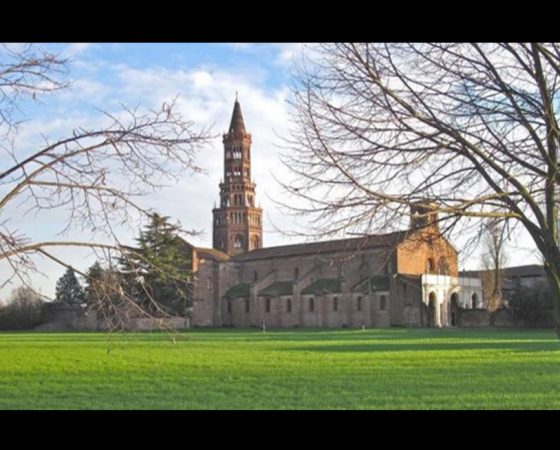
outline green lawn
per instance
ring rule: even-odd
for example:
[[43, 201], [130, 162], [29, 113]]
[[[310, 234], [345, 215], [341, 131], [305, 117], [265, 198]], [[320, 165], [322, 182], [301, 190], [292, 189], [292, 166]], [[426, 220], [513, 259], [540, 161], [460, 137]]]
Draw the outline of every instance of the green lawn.
[[174, 344], [171, 335], [163, 333], [121, 334], [73, 333], [0, 333], [0, 409], [442, 409], [560, 409], [560, 341], [552, 331], [438, 330], [378, 329], [374, 330], [302, 330], [270, 331], [264, 334], [257, 330], [195, 330], [178, 335]]

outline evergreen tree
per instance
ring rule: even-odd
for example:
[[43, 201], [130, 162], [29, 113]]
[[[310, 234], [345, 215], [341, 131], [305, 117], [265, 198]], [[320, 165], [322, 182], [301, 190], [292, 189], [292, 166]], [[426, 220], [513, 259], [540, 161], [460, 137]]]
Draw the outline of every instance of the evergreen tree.
[[86, 280], [85, 293], [85, 302], [89, 305], [93, 305], [99, 303], [101, 299], [103, 288], [104, 271], [97, 260], [88, 270], [86, 274], [87, 276]]
[[85, 297], [83, 289], [75, 275], [73, 268], [68, 268], [62, 277], [57, 281], [56, 288], [56, 302], [71, 305], [78, 305], [84, 303]]
[[159, 309], [172, 314], [184, 314], [192, 302], [191, 266], [191, 257], [185, 242], [178, 236], [179, 226], [170, 224], [168, 217], [152, 214], [150, 223], [140, 233], [136, 248], [126, 254], [121, 260], [121, 264], [125, 286], [128, 294], [137, 300], [140, 305], [152, 313], [157, 313]]

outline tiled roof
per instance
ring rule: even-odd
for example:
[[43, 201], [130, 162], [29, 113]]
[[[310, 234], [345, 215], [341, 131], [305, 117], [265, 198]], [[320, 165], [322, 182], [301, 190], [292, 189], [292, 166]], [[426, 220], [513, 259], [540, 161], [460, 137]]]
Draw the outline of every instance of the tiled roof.
[[336, 240], [271, 247], [258, 249], [232, 257], [232, 261], [248, 261], [278, 257], [309, 255], [317, 255], [327, 253], [354, 251], [370, 248], [394, 246], [403, 241], [411, 234], [410, 230], [405, 230], [386, 234], [374, 235], [370, 235], [362, 237]]
[[302, 290], [301, 293], [303, 295], [319, 295], [329, 293], [341, 293], [341, 278], [324, 278], [322, 279], [318, 279]]
[[220, 261], [226, 261], [231, 257], [225, 253], [215, 249], [209, 248], [205, 248], [195, 247], [197, 254], [200, 258], [209, 259]]
[[[390, 276], [385, 274], [377, 274], [372, 276], [363, 278], [350, 289], [354, 292], [359, 292], [365, 294], [376, 291], [385, 291], [389, 290], [390, 284]], [[369, 289], [368, 286], [368, 281], [369, 283]]]
[[529, 265], [510, 267], [503, 269], [503, 274], [506, 278], [515, 277], [545, 277], [546, 275], [543, 265], [532, 264], [534, 265]]
[[[544, 266], [536, 264], [531, 265], [527, 265], [502, 268], [502, 273], [505, 278], [522, 277], [545, 277], [546, 275], [544, 270]], [[487, 270], [477, 270], [461, 271], [458, 276], [472, 276], [479, 277], [484, 272], [491, 272], [492, 269]]]
[[274, 282], [263, 290], [259, 291], [258, 295], [261, 296], [275, 297], [285, 295], [292, 295], [293, 291], [293, 285], [294, 283], [292, 279], [287, 281], [278, 281]]
[[249, 297], [249, 295], [251, 283], [240, 283], [229, 288], [227, 292], [224, 295], [225, 298], [234, 299], [234, 298], [245, 297]]

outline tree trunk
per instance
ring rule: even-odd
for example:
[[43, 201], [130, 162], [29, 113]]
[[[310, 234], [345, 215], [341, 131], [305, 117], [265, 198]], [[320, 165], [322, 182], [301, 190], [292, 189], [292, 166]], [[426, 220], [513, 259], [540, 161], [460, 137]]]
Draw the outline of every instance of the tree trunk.
[[544, 265], [551, 293], [553, 306], [554, 306], [555, 322], [555, 331], [560, 338], [560, 262], [559, 258], [553, 258], [556, 260], [552, 262], [546, 261]]

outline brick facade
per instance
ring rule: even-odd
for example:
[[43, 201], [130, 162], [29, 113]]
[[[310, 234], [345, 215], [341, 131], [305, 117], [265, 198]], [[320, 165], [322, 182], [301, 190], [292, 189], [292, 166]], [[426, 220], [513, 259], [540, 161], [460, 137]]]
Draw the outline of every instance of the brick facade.
[[[224, 180], [220, 185], [220, 207], [213, 210], [213, 249], [194, 249], [196, 280], [194, 292], [193, 326], [212, 326], [259, 327], [264, 323], [269, 327], [358, 327], [421, 326], [446, 324], [448, 298], [437, 298], [437, 308], [430, 304], [422, 284], [423, 274], [440, 274], [457, 277], [457, 250], [439, 233], [437, 209], [433, 203], [412, 204], [410, 229], [386, 234], [365, 236], [361, 238], [262, 248], [262, 211], [255, 207], [255, 186], [251, 179], [250, 149], [252, 136], [246, 131], [239, 103], [236, 99], [229, 130], [223, 137], [224, 149]], [[429, 305], [435, 308], [439, 317], [436, 321]]]
[[[419, 276], [427, 271], [428, 259], [438, 255], [436, 249], [446, 249], [445, 254], [452, 272], [457, 270], [456, 252], [443, 237], [437, 235], [419, 246], [417, 253], [410, 250], [417, 245], [415, 234], [401, 233], [399, 242], [384, 246], [376, 236], [369, 244], [363, 244], [361, 238], [345, 240], [348, 249], [328, 250], [322, 244], [333, 243], [319, 243], [261, 249], [225, 259], [207, 254], [198, 261], [198, 267], [193, 324], [197, 326], [211, 326], [260, 327], [264, 321], [268, 327], [353, 327], [424, 326], [428, 324]], [[286, 291], [274, 293], [275, 285]]]

